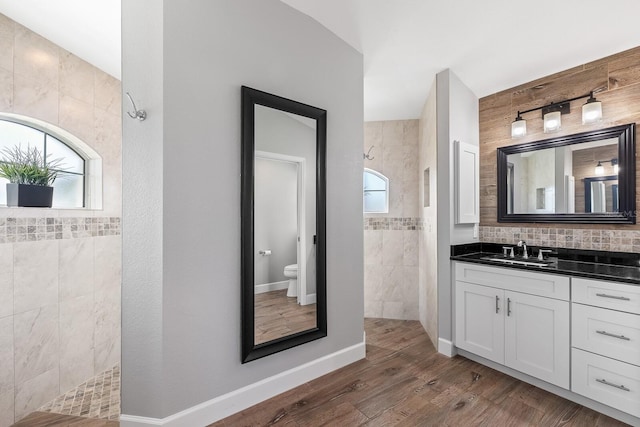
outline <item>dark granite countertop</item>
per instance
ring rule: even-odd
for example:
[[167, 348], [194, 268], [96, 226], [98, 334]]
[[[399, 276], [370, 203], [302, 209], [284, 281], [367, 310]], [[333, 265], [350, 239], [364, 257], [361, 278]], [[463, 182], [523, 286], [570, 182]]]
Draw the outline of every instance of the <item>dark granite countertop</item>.
[[[474, 243], [476, 244], [456, 245], [451, 246], [451, 260], [461, 261], [496, 266], [564, 275], [594, 279], [613, 281], [640, 285], [640, 254], [630, 253], [594, 251], [544, 247], [553, 250], [552, 255], [548, 260], [549, 266], [507, 264], [497, 261], [482, 259], [491, 256], [502, 257], [502, 246], [516, 246], [510, 245], [487, 243]], [[529, 252], [537, 255], [538, 248], [532, 246]], [[532, 256], [530, 260], [536, 260]]]

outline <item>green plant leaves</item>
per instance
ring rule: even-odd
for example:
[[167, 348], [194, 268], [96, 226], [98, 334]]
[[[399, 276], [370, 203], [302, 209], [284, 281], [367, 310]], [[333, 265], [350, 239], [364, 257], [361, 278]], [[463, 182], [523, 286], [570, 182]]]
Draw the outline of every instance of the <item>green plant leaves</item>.
[[64, 169], [60, 167], [62, 163], [62, 159], [56, 159], [50, 160], [45, 158], [41, 152], [35, 147], [31, 148], [28, 144], [26, 149], [22, 149], [21, 144], [10, 148], [8, 147], [0, 151], [0, 177], [8, 179], [11, 183], [46, 186], [51, 186], [57, 178], [59, 173], [64, 173]]

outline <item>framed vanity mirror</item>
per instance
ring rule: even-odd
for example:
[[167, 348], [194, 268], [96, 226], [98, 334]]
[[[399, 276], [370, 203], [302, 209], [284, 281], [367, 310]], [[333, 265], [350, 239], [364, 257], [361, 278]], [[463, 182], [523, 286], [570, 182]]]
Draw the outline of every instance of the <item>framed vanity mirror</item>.
[[635, 123], [603, 129], [528, 143], [498, 148], [497, 161], [498, 222], [590, 223], [636, 224]]
[[242, 364], [323, 337], [327, 336], [325, 219], [326, 201], [325, 187], [326, 117], [325, 110], [244, 86], [242, 90], [242, 207], [242, 255]]

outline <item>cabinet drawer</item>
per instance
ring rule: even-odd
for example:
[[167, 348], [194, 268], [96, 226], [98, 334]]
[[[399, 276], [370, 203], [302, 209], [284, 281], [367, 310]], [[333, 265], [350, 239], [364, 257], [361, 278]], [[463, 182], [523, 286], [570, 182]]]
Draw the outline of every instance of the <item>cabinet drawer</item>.
[[572, 278], [572, 301], [580, 303], [633, 313], [640, 314], [640, 286], [578, 278]]
[[577, 349], [572, 349], [572, 391], [584, 396], [640, 418], [640, 367], [635, 366]]
[[585, 350], [613, 358], [625, 362], [640, 366], [640, 315], [632, 314], [573, 303], [572, 308], [572, 338], [573, 346]]
[[460, 281], [505, 289], [535, 295], [559, 299], [568, 301], [570, 293], [569, 277], [550, 274], [533, 272], [517, 269], [496, 267], [460, 262], [456, 262], [455, 273], [455, 279]]

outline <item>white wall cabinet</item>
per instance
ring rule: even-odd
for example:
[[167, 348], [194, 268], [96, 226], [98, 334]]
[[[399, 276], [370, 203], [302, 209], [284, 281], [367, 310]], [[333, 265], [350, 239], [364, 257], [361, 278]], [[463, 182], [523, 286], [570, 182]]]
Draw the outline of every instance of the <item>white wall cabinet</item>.
[[[570, 385], [570, 313], [568, 301], [533, 295], [508, 289], [511, 282], [517, 288], [517, 282], [504, 280], [503, 275], [512, 277], [515, 270], [504, 269], [482, 266], [481, 284], [458, 280], [455, 283], [455, 343], [457, 347], [568, 390]], [[466, 265], [456, 263], [456, 277], [474, 277], [465, 270]], [[535, 279], [535, 273], [525, 273], [530, 281]], [[549, 275], [542, 275], [540, 280], [547, 281]], [[495, 283], [496, 287], [486, 286], [487, 283]]]
[[455, 224], [471, 224], [479, 222], [479, 146], [458, 141], [454, 141], [455, 159]]

